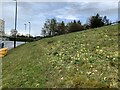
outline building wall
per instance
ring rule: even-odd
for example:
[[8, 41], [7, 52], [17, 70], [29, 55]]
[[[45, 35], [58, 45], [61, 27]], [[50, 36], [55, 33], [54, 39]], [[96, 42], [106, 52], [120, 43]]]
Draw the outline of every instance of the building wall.
[[5, 21], [1, 19], [0, 20], [0, 36], [3, 36], [5, 33], [5, 29], [4, 31], [5, 27]]

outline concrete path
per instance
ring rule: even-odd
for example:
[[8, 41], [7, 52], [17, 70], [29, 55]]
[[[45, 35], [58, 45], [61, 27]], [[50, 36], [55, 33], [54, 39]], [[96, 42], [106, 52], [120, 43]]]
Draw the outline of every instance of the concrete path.
[[[8, 50], [9, 50], [13, 48], [14, 48], [14, 41], [4, 41], [5, 45], [3, 46], [8, 48]], [[16, 46], [18, 46], [25, 43], [26, 42], [16, 42]]]

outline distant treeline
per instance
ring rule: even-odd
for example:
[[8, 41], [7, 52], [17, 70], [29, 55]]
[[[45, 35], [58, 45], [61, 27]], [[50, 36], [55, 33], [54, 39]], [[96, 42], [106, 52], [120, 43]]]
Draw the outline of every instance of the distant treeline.
[[[39, 40], [43, 38], [47, 38], [59, 35], [70, 33], [74, 32], [81, 31], [89, 29], [94, 28], [105, 26], [113, 24], [120, 23], [120, 21], [115, 22], [111, 23], [111, 21], [106, 17], [108, 16], [103, 16], [103, 17], [98, 14], [94, 15], [96, 16], [91, 16], [88, 21], [87, 23], [82, 25], [80, 20], [74, 20], [67, 23], [63, 22], [65, 21], [59, 22], [57, 22], [57, 20], [55, 18], [49, 19], [48, 18], [44, 24], [43, 28], [42, 29], [42, 36], [39, 36], [33, 37], [31, 34], [30, 37], [22, 35], [17, 34], [16, 39], [16, 41], [24, 41], [29, 42]], [[10, 41], [14, 41], [15, 40], [13, 35], [9, 37], [8, 37]]]
[[[94, 15], [96, 16], [91, 16], [86, 24], [82, 25], [80, 20], [76, 21], [76, 20], [69, 22], [66, 24], [64, 21], [60, 22], [56, 22], [58, 21], [54, 18], [50, 19], [46, 19], [48, 20], [44, 23], [44, 27], [42, 29], [42, 35], [45, 37], [50, 37], [52, 36], [64, 34], [78, 31], [82, 31], [87, 29], [100, 27], [108, 25], [111, 25], [112, 24], [108, 18], [107, 20], [107, 16], [103, 16], [102, 18], [99, 14]], [[120, 22], [119, 20], [118, 23]]]
[[33, 37], [28, 38], [30, 37], [21, 36], [17, 36], [16, 38], [12, 36], [8, 37], [10, 41], [15, 41], [13, 40], [24, 42], [31, 42], [35, 40]]

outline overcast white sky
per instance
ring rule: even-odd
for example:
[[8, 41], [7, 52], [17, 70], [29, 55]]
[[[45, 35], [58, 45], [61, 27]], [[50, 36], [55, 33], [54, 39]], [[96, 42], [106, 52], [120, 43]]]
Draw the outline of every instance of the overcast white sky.
[[[25, 32], [25, 28], [24, 24], [27, 24], [27, 29], [26, 33], [28, 33], [28, 22], [31, 22], [31, 33], [33, 36], [37, 36], [41, 34], [41, 28], [42, 28], [44, 23], [46, 20], [47, 19], [53, 18], [55, 17], [58, 21], [62, 21], [63, 20], [66, 22], [73, 20], [79, 20], [83, 23], [82, 24], [86, 23], [87, 20], [90, 16], [95, 15], [98, 13], [102, 16], [106, 16], [113, 22], [118, 20], [118, 1], [116, 0], [108, 0], [110, 1], [104, 0], [105, 1], [101, 0], [102, 1], [98, 2], [94, 0], [74, 0], [74, 3], [73, 0], [59, 0], [59, 2], [58, 2], [54, 0], [48, 2], [47, 0], [43, 2], [43, 0], [37, 0], [33, 2], [29, 0], [26, 0], [26, 2], [24, 2], [21, 0], [19, 0], [18, 5], [18, 16], [17, 29], [19, 33], [24, 34]], [[15, 6], [15, 2], [12, 0], [4, 0], [4, 3], [3, 0], [0, 4], [0, 7], [2, 7], [0, 10], [0, 18], [5, 20], [5, 32], [8, 34], [10, 34], [10, 30], [14, 28], [14, 22]], [[55, 2], [52, 2], [53, 1]]]

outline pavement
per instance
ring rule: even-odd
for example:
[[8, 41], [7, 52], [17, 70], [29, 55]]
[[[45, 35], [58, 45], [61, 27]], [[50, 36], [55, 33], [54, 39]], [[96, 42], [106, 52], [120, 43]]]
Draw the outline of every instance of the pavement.
[[[14, 48], [14, 41], [4, 41], [4, 47], [7, 47], [8, 49], [9, 50], [13, 48]], [[17, 40], [16, 45], [16, 47], [20, 45], [26, 43], [24, 42], [18, 42]]]

